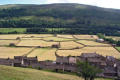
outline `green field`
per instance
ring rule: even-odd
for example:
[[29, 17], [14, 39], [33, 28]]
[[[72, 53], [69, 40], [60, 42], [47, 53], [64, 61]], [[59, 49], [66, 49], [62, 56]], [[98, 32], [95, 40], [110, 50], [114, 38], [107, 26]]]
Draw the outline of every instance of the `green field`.
[[[1, 66], [0, 64], [0, 80], [83, 80], [83, 79], [73, 75], [63, 74], [56, 73], [43, 71], [31, 69], [21, 68], [11, 67], [5, 66]], [[111, 79], [105, 79], [99, 78], [101, 79], [94, 79], [97, 80], [113, 80]]]
[[26, 32], [26, 28], [0, 28], [0, 33], [6, 34], [11, 33], [25, 33]]
[[120, 51], [120, 47], [116, 47], [117, 50]]

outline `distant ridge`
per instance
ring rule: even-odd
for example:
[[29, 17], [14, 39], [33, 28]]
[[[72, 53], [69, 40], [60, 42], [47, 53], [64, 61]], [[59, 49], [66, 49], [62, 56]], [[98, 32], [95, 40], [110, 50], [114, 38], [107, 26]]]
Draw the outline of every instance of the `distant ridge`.
[[0, 28], [7, 28], [11, 27], [16, 28], [53, 28], [79, 28], [77, 32], [87, 34], [93, 33], [92, 34], [100, 33], [104, 33], [108, 35], [120, 35], [119, 33], [120, 31], [120, 10], [118, 9], [103, 8], [94, 6], [80, 4], [70, 3], [61, 3], [59, 4], [45, 4], [41, 5], [37, 4], [16, 4], [0, 5]]

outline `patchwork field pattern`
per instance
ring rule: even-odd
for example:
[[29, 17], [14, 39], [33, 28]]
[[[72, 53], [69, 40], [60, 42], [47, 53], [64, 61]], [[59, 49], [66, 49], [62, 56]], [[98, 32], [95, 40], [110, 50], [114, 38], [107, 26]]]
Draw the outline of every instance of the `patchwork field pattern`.
[[[57, 54], [61, 56], [79, 56], [83, 53], [95, 53], [95, 52], [101, 55], [106, 56], [112, 56], [116, 58], [120, 58], [120, 54], [114, 47], [109, 44], [102, 43], [96, 42], [96, 38], [97, 39], [99, 38], [95, 35], [61, 35], [43, 34], [17, 34], [13, 35], [0, 35], [0, 58], [9, 58], [7, 57], [13, 58], [15, 56], [20, 56], [25, 55], [30, 57], [34, 57], [37, 56], [40, 62], [41, 61], [46, 60], [50, 60], [55, 61], [56, 59], [55, 53], [57, 50]], [[17, 46], [12, 47], [8, 46], [11, 43], [13, 43]], [[18, 37], [20, 37], [20, 39], [18, 40], [15, 39]], [[53, 45], [57, 46], [59, 47], [53, 47]]]

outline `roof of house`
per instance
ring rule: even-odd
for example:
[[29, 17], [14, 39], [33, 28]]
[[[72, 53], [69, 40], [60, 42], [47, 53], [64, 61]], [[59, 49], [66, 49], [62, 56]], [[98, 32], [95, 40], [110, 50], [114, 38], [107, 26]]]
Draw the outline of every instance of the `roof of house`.
[[27, 57], [27, 60], [37, 60], [37, 57]]
[[116, 68], [111, 67], [107, 67], [104, 69], [104, 73], [116, 73], [118, 72], [114, 69]]
[[15, 59], [11, 61], [14, 63], [20, 63], [21, 65], [21, 61], [17, 60], [16, 61]]
[[81, 56], [86, 58], [89, 57], [97, 57], [101, 55], [94, 53], [82, 53]]
[[27, 58], [27, 56], [14, 56], [14, 59], [18, 59]]
[[88, 58], [88, 60], [87, 58], [88, 62], [105, 62], [101, 60], [102, 59], [94, 58]]

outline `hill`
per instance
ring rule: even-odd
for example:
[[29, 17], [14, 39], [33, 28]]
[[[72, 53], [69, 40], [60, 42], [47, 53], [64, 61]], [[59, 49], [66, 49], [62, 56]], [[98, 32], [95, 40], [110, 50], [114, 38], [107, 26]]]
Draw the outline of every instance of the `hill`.
[[[76, 76], [64, 74], [55, 73], [42, 71], [38, 70], [31, 69], [21, 68], [12, 67], [4, 66], [0, 65], [0, 80], [81, 80], [83, 79]], [[98, 80], [111, 80], [109, 79], [95, 79]]]
[[[114, 9], [101, 8], [99, 7], [86, 5], [80, 4], [69, 4], [65, 3], [67, 4], [51, 4], [41, 5], [25, 4], [7, 5], [1, 5], [0, 8], [0, 28], [33, 28], [38, 30], [38, 28], [67, 28], [66, 30], [58, 31], [54, 31], [57, 33], [63, 33], [80, 34], [89, 34], [104, 33], [108, 35], [120, 35], [119, 33], [120, 29], [120, 22], [119, 24], [120, 17], [120, 10]], [[36, 32], [38, 31], [32, 30], [30, 30], [30, 32]], [[45, 31], [43, 32], [47, 32], [49, 31]], [[29, 30], [27, 31], [29, 32]]]

